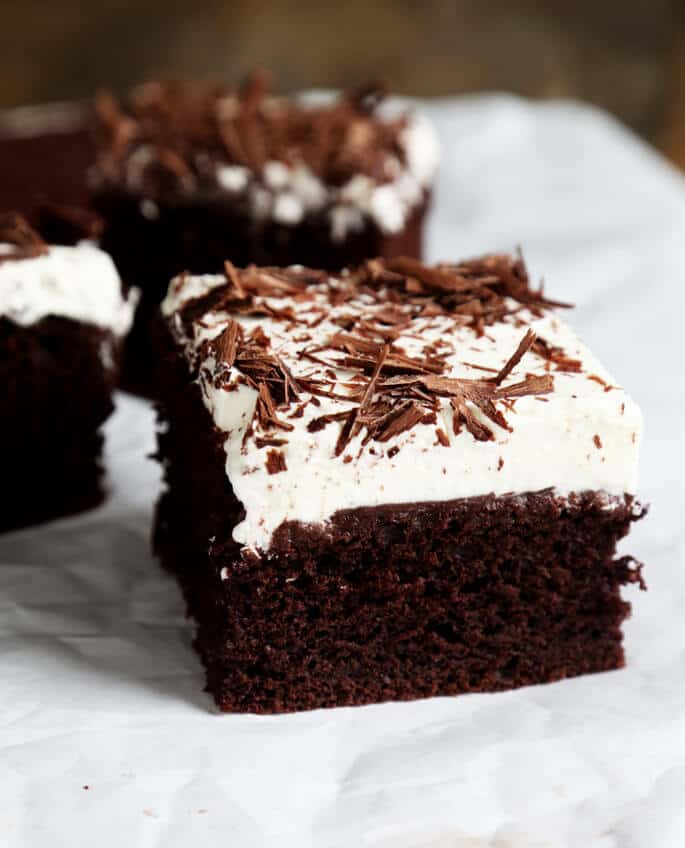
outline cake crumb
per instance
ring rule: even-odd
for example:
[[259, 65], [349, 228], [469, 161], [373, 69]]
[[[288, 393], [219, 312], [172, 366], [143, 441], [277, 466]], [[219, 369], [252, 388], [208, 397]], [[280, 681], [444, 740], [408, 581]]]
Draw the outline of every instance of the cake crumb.
[[602, 442], [600, 436], [596, 433], [593, 437], [593, 442], [597, 448], [597, 449], [601, 449], [602, 447]]

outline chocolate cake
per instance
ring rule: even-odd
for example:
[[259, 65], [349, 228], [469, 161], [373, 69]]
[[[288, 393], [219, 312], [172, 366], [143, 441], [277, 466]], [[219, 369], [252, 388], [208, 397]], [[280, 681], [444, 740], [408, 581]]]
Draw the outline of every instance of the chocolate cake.
[[0, 209], [13, 209], [23, 214], [35, 225], [34, 213], [39, 205], [47, 201], [55, 203], [83, 206], [88, 202], [87, 172], [94, 160], [94, 148], [91, 129], [92, 117], [89, 106], [81, 103], [58, 103], [37, 106], [21, 107], [0, 112]]
[[97, 505], [104, 496], [101, 461], [102, 434], [99, 429], [112, 410], [112, 397], [121, 340], [132, 321], [135, 295], [123, 296], [119, 277], [110, 257], [86, 240], [75, 246], [48, 246], [20, 215], [0, 215], [0, 384], [2, 388], [0, 455], [3, 494], [0, 527], [2, 531], [79, 511]]
[[253, 74], [240, 90], [209, 84], [151, 82], [140, 87], [122, 104], [106, 94], [97, 99], [98, 157], [92, 174], [94, 207], [107, 221], [102, 247], [112, 255], [125, 280], [142, 288], [143, 297], [130, 343], [132, 368], [127, 370], [128, 387], [149, 390], [142, 367], [149, 358], [149, 323], [171, 277], [187, 268], [196, 273], [221, 271], [225, 257], [239, 265], [250, 263], [288, 265], [297, 262], [336, 270], [373, 256], [420, 255], [423, 222], [437, 159], [437, 144], [432, 130], [422, 119], [388, 107], [378, 89], [369, 87], [326, 102], [272, 96], [263, 74]]
[[630, 611], [620, 587], [642, 581], [640, 564], [616, 553], [616, 543], [643, 513], [635, 498], [641, 412], [559, 316], [562, 307], [531, 286], [521, 257], [497, 256], [429, 267], [413, 259], [373, 260], [338, 276], [302, 268], [225, 267], [224, 275], [178, 276], [163, 302], [159, 354], [160, 419], [159, 450], [167, 482], [157, 513], [156, 548], [164, 566], [178, 577], [197, 627], [196, 646], [206, 667], [207, 686], [222, 711], [274, 712], [503, 689], [623, 666], [621, 624]]

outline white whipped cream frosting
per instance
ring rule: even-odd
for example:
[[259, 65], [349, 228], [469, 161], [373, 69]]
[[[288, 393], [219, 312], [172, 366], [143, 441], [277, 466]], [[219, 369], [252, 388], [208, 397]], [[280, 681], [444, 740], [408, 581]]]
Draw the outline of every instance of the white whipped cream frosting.
[[[257, 392], [245, 384], [232, 391], [216, 388], [211, 378], [215, 363], [211, 355], [204, 362], [196, 362], [200, 344], [224, 330], [229, 315], [210, 312], [186, 335], [175, 313], [183, 303], [225, 283], [224, 276], [181, 277], [173, 281], [161, 308], [191, 367], [198, 367], [203, 400], [217, 428], [225, 433], [226, 474], [245, 511], [245, 519], [234, 528], [233, 538], [245, 548], [267, 552], [273, 532], [285, 521], [324, 524], [339, 510], [394, 504], [447, 500], [490, 494], [527, 493], [552, 487], [560, 496], [590, 490], [606, 493], [608, 506], [613, 498], [635, 493], [642, 412], [555, 311], [538, 318], [527, 310], [517, 312], [516, 318], [491, 325], [480, 339], [470, 327], [455, 328], [450, 317], [417, 319], [395, 342], [409, 355], [420, 355], [424, 343], [448, 337], [456, 352], [447, 357], [446, 376], [480, 378], [489, 375], [473, 365], [499, 370], [514, 352], [528, 325], [549, 344], [561, 347], [567, 356], [582, 361], [582, 373], [567, 373], [553, 370], [554, 390], [543, 398], [523, 397], [516, 400], [511, 411], [501, 406], [512, 432], [488, 422], [496, 437], [491, 441], [477, 441], [464, 427], [458, 435], [453, 434], [451, 409], [445, 399], [436, 424], [420, 424], [384, 443], [371, 441], [361, 450], [362, 433], [350, 442], [344, 452], [351, 460], [333, 456], [340, 425], [335, 422], [311, 434], [306, 425], [314, 418], [350, 407], [319, 396], [320, 406], [307, 405], [301, 418], [282, 417], [295, 427], [284, 435], [288, 442], [280, 448], [288, 470], [269, 475], [266, 466], [267, 448], [258, 448], [252, 439], [243, 440], [256, 406]], [[313, 337], [303, 345], [296, 331], [286, 332], [283, 324], [265, 317], [232, 316], [248, 332], [259, 324], [271, 340], [272, 347], [297, 378], [316, 374], [322, 367], [297, 356], [302, 347], [323, 343], [340, 328], [329, 319], [350, 312], [350, 302], [331, 310], [327, 319], [307, 331]], [[521, 381], [526, 374], [548, 374], [546, 360], [528, 351], [505, 383]], [[442, 446], [436, 437], [436, 425], [449, 435], [449, 446]], [[272, 307], [292, 306], [294, 301], [265, 298]], [[350, 379], [350, 371], [335, 369], [340, 380]], [[374, 301], [360, 297], [365, 309], [374, 309]]]
[[[438, 165], [440, 153], [437, 135], [428, 121], [420, 115], [412, 115], [399, 138], [405, 161], [388, 154], [385, 179], [380, 182], [362, 174], [356, 174], [340, 187], [325, 183], [303, 162], [286, 163], [279, 161], [267, 161], [259, 174], [244, 165], [216, 164], [212, 177], [218, 190], [245, 199], [252, 215], [259, 219], [271, 219], [287, 226], [296, 226], [309, 214], [325, 209], [333, 240], [340, 242], [351, 232], [362, 229], [366, 220], [372, 220], [386, 235], [401, 232], [412, 211], [422, 202], [432, 185]], [[155, 160], [155, 149], [150, 145], [143, 144], [131, 155], [126, 165], [125, 184], [129, 191], [136, 193], [143, 191], [146, 168]], [[148, 219], [157, 218], [158, 210], [150, 199], [142, 199], [141, 212]], [[200, 154], [198, 161], [199, 171], [207, 171], [206, 155]], [[97, 185], [97, 171], [91, 175]]]
[[[85, 241], [75, 246], [50, 246], [47, 253], [41, 256], [0, 262], [0, 315], [8, 318], [17, 324], [25, 326], [35, 323], [48, 316], [63, 317], [111, 330], [116, 336], [123, 336], [130, 328], [138, 295], [136, 290], [130, 292], [127, 298], [123, 298], [120, 277], [110, 257], [91, 242]], [[9, 255], [17, 250], [12, 245], [0, 244], [0, 255]]]
[[411, 212], [423, 199], [432, 184], [439, 161], [439, 146], [437, 136], [431, 125], [421, 116], [413, 116], [400, 136], [400, 143], [404, 150], [406, 162], [390, 156], [387, 164], [389, 180], [380, 183], [365, 175], [357, 174], [341, 187], [327, 185], [303, 163], [290, 165], [277, 161], [266, 162], [259, 179], [244, 165], [220, 165], [216, 171], [216, 183], [227, 193], [247, 194], [249, 205], [256, 217], [271, 218], [285, 225], [296, 226], [307, 214], [327, 207], [333, 240], [343, 241], [349, 232], [362, 229], [365, 219], [371, 219], [385, 234], [394, 234], [402, 230]]

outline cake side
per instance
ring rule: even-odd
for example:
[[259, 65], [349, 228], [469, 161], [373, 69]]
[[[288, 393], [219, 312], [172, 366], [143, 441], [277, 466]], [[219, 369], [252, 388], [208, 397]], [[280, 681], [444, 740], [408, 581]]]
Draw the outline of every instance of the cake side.
[[247, 515], [234, 530], [234, 538], [248, 549], [267, 551], [274, 531], [282, 522], [324, 523], [337, 511], [358, 507], [554, 489], [560, 495], [591, 490], [618, 497], [635, 492], [641, 417], [637, 407], [558, 315], [558, 310], [530, 288], [523, 264], [517, 258], [493, 257], [434, 270], [408, 259], [369, 263], [353, 274], [334, 278], [304, 269], [228, 269], [225, 276], [182, 276], [172, 283], [162, 309], [217, 428], [225, 434], [225, 471]]
[[108, 330], [50, 315], [28, 326], [19, 325], [0, 316], [0, 383], [3, 388], [3, 410], [0, 446], [0, 463], [3, 469], [3, 508], [0, 514], [0, 532], [83, 511], [98, 505], [104, 499], [101, 427], [113, 410], [112, 396], [115, 387], [117, 346]]

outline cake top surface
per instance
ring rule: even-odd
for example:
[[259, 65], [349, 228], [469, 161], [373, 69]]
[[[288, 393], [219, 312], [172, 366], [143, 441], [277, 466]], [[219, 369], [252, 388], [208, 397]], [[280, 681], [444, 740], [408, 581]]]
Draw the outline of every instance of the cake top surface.
[[213, 198], [228, 195], [243, 201], [252, 215], [271, 217], [284, 224], [296, 225], [307, 212], [336, 209], [335, 230], [353, 225], [354, 212], [370, 215], [389, 233], [400, 228], [408, 209], [419, 203], [434, 176], [438, 156], [436, 136], [425, 121], [387, 106], [380, 88], [371, 86], [330, 99], [273, 96], [264, 73], [253, 73], [238, 90], [218, 84], [185, 81], [149, 82], [137, 87], [123, 104], [104, 93], [96, 101], [98, 156], [93, 176], [96, 186], [113, 186], [155, 202], [198, 196]]
[[5, 317], [20, 325], [29, 326], [48, 316], [63, 317], [108, 329], [117, 335], [124, 335], [131, 326], [137, 295], [134, 290], [124, 297], [120, 278], [110, 257], [90, 241], [82, 241], [73, 246], [47, 245], [41, 237], [21, 216], [14, 213], [0, 214], [0, 317]]
[[226, 473], [247, 515], [234, 531], [234, 539], [249, 549], [267, 551], [274, 531], [285, 522], [324, 523], [340, 510], [389, 504], [436, 501], [487, 494], [522, 493], [552, 487], [563, 494], [594, 489], [615, 497], [634, 492], [641, 417], [637, 407], [559, 316], [559, 306], [531, 287], [522, 258], [498, 255], [451, 265], [426, 266], [413, 259], [374, 260], [336, 277], [299, 267], [236, 269], [227, 262], [225, 275], [181, 276], [173, 280], [161, 309], [195, 379], [217, 429], [225, 435]]

